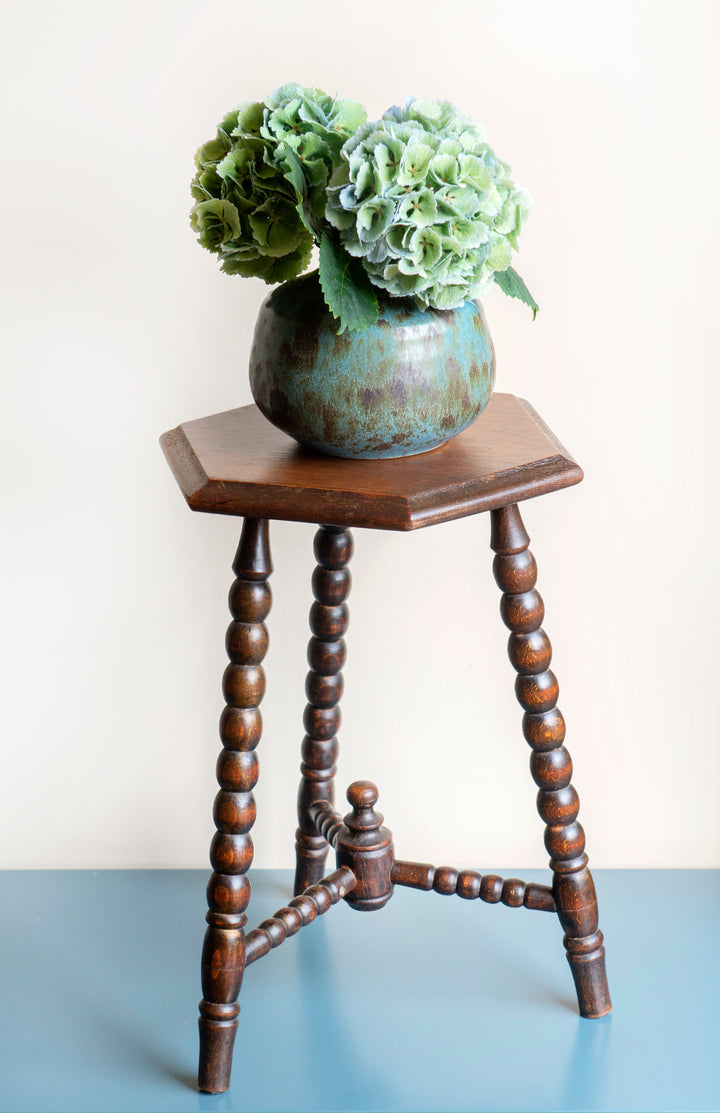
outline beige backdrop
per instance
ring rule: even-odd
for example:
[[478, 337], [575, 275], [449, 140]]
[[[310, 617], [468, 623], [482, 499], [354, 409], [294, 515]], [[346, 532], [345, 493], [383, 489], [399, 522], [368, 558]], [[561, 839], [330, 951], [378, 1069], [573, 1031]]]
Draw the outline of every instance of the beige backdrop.
[[[498, 389], [527, 396], [586, 469], [584, 485], [526, 505], [526, 522], [532, 535], [592, 861], [599, 866], [719, 866], [717, 356], [718, 4], [709, 2], [500, 3], [387, 3], [103, 2], [8, 4], [1, 71], [8, 117], [3, 148], [3, 393], [3, 770], [0, 779], [0, 864], [9, 867], [201, 867], [208, 859], [228, 583], [239, 523], [188, 512], [157, 446], [158, 434], [181, 421], [250, 402], [246, 368], [253, 323], [265, 286], [220, 274], [187, 227], [192, 154], [228, 108], [291, 79], [362, 100], [373, 117], [408, 94], [446, 97], [486, 125], [490, 141], [536, 199], [516, 263], [543, 308], [537, 320], [495, 291], [485, 301], [498, 355]], [[404, 536], [357, 531], [339, 781], [374, 777], [401, 856], [497, 868], [542, 865], [546, 859], [490, 565], [488, 520], [482, 516]], [[256, 844], [258, 865], [291, 863], [312, 559], [312, 527], [281, 524], [274, 529], [275, 578]]]

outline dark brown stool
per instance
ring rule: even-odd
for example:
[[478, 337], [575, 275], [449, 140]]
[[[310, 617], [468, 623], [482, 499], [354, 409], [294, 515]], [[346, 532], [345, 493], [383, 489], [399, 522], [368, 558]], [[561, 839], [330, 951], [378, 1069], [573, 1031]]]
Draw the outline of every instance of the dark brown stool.
[[[528, 403], [509, 394], [495, 394], [483, 415], [463, 433], [433, 453], [378, 462], [336, 459], [307, 452], [268, 423], [253, 405], [187, 423], [161, 437], [164, 452], [191, 509], [245, 518], [228, 601], [232, 617], [225, 642], [230, 660], [222, 681], [226, 705], [219, 722], [223, 748], [216, 767], [220, 790], [215, 801], [206, 936], [203, 950], [199, 1089], [215, 1093], [228, 1089], [243, 970], [342, 899], [362, 911], [383, 907], [396, 885], [558, 914], [582, 1017], [601, 1017], [611, 1009], [595, 892], [586, 854], [577, 793], [571, 784], [572, 762], [564, 745], [565, 723], [556, 705], [559, 685], [550, 668], [551, 644], [541, 627], [545, 610], [536, 586], [536, 568], [517, 503], [580, 482], [584, 474]], [[352, 543], [349, 527], [410, 530], [490, 510], [494, 576], [501, 590], [501, 617], [510, 630], [508, 653], [517, 674], [516, 695], [524, 710], [523, 733], [532, 750], [531, 765], [552, 873], [551, 886], [396, 859], [391, 834], [374, 810], [378, 790], [369, 782], [355, 782], [346, 793], [352, 810], [344, 818], [333, 808], [339, 717]], [[269, 519], [322, 523], [316, 535], [307, 698], [299, 796], [295, 900], [246, 934], [255, 801], [251, 792], [258, 780], [257, 746], [261, 733], [260, 703], [266, 686], [262, 663], [269, 640], [264, 622], [271, 608]], [[337, 869], [324, 876], [329, 845], [336, 850]]]

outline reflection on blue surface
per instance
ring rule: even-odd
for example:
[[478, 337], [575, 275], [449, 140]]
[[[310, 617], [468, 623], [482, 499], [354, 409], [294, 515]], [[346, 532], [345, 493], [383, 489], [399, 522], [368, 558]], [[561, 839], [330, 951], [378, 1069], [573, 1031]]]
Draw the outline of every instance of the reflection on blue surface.
[[[207, 1111], [393, 1113], [543, 1111], [716, 1111], [720, 1108], [717, 925], [720, 920], [720, 881], [709, 871], [596, 871], [614, 1012], [594, 1022], [578, 1017], [556, 917], [403, 890], [377, 915], [357, 915], [343, 903], [246, 972], [231, 1091], [215, 1098], [195, 1092], [199, 958], [203, 929], [205, 873], [192, 871], [58, 872], [3, 873], [0, 946], [6, 959], [0, 994], [4, 1029], [0, 1047], [0, 1109], [6, 1113], [98, 1113]], [[292, 880], [288, 871], [254, 872], [251, 927], [287, 901]], [[648, 908], [653, 910], [654, 932], [647, 934]], [[542, 880], [540, 871], [524, 871], [528, 880]], [[686, 909], [693, 909], [690, 941]]]
[[564, 1099], [559, 1108], [578, 1108], [586, 1111], [607, 1108], [607, 1064], [613, 1020], [612, 1014], [593, 1020], [578, 1017], [566, 1074]]

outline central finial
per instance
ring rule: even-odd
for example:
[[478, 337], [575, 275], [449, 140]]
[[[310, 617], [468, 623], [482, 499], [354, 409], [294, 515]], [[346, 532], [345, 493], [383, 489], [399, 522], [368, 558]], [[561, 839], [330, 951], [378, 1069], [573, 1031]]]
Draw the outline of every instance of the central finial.
[[346, 826], [353, 831], [362, 832], [376, 830], [381, 826], [384, 817], [373, 810], [378, 798], [378, 789], [373, 782], [361, 780], [352, 783], [347, 790], [346, 796], [353, 810], [344, 819]]

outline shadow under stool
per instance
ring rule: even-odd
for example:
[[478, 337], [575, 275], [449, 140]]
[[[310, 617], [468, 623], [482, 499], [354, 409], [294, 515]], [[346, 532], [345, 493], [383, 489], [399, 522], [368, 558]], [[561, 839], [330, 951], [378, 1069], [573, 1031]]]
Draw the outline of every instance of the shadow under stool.
[[[226, 705], [219, 720], [222, 748], [216, 769], [220, 788], [215, 801], [206, 933], [202, 958], [199, 1088], [208, 1093], [228, 1089], [243, 970], [342, 899], [358, 910], [380, 909], [391, 897], [394, 885], [554, 913], [559, 917], [582, 1017], [601, 1017], [611, 1010], [595, 892], [585, 848], [563, 718], [557, 706], [558, 682], [550, 669], [551, 643], [542, 628], [544, 607], [536, 586], [537, 570], [517, 503], [581, 482], [583, 472], [528, 403], [509, 394], [495, 394], [482, 416], [463, 433], [435, 451], [405, 458], [366, 461], [332, 458], [304, 450], [249, 406], [186, 423], [161, 437], [163, 450], [189, 506], [194, 510], [244, 517], [229, 600], [232, 618], [225, 641], [230, 662], [222, 679]], [[548, 886], [395, 858], [392, 836], [376, 812], [377, 788], [367, 780], [353, 783], [346, 794], [352, 810], [343, 818], [333, 807], [339, 718], [352, 547], [351, 526], [406, 531], [489, 510], [494, 575], [501, 592], [501, 617], [510, 631], [508, 654], [517, 674], [514, 691], [523, 710], [523, 733], [532, 750], [531, 765], [553, 880]], [[310, 614], [309, 667], [298, 808], [296, 898], [254, 930], [246, 931], [253, 849], [250, 834], [256, 812], [252, 791], [259, 777], [256, 749], [261, 733], [260, 703], [266, 686], [262, 663], [269, 639], [264, 623], [271, 607], [269, 521], [273, 519], [318, 523]], [[336, 852], [336, 870], [324, 874], [330, 845]]]

